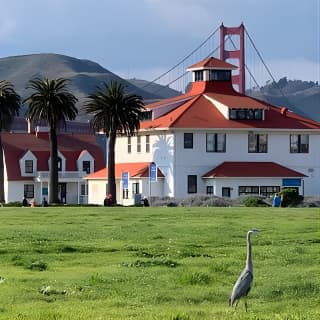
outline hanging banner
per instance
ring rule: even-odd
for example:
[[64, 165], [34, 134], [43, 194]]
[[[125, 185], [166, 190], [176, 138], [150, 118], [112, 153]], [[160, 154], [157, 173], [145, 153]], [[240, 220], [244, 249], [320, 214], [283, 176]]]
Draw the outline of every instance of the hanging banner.
[[122, 189], [129, 189], [129, 172], [122, 172]]
[[149, 176], [150, 182], [157, 182], [157, 167], [156, 163], [152, 162], [150, 165], [149, 170]]

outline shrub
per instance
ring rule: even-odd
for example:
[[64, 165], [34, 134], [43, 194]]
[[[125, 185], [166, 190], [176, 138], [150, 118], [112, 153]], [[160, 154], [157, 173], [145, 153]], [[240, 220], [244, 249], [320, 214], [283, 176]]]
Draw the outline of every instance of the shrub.
[[263, 200], [264, 199], [258, 196], [254, 196], [256, 197], [249, 197], [245, 198], [243, 202], [246, 207], [259, 207], [268, 206], [268, 204]]
[[297, 189], [291, 188], [287, 188], [289, 189], [283, 189], [280, 193], [282, 199], [281, 204], [282, 207], [295, 206], [299, 205], [303, 200], [303, 196], [299, 195]]

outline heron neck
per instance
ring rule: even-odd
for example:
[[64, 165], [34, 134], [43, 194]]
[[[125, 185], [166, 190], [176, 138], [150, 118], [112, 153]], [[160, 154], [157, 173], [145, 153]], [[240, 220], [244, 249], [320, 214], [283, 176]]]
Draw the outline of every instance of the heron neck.
[[247, 253], [246, 268], [252, 272], [253, 270], [252, 256], [251, 241], [251, 235], [249, 232], [247, 235]]

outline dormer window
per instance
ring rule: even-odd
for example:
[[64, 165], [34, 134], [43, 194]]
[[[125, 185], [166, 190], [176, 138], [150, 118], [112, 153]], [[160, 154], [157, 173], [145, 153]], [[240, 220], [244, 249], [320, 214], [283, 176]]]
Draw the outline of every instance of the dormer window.
[[209, 70], [209, 80], [220, 81], [231, 81], [231, 71], [229, 70]]
[[204, 79], [203, 74], [203, 70], [197, 70], [195, 71], [194, 72], [194, 81], [203, 81]]
[[148, 111], [143, 111], [141, 121], [145, 121], [152, 120], [152, 111], [150, 110], [146, 110]]
[[19, 159], [19, 163], [20, 171], [21, 176], [25, 176], [30, 177], [36, 175], [37, 167], [37, 159], [33, 153], [29, 150]]
[[90, 165], [91, 165], [90, 161], [83, 161], [82, 164], [82, 171], [87, 173], [88, 175], [90, 172]]
[[232, 120], [263, 120], [263, 110], [261, 109], [250, 109], [236, 108], [232, 108], [230, 109], [229, 110], [229, 119]]
[[33, 160], [25, 160], [25, 173], [31, 173], [35, 172], [33, 170]]

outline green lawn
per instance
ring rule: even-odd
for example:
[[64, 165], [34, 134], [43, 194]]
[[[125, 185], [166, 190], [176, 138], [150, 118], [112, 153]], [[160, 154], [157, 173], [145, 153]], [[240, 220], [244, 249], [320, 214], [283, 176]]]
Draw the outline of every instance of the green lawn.
[[[0, 208], [2, 222], [0, 226], [0, 276], [5, 279], [0, 285], [0, 319], [36, 320], [41, 319], [106, 319], [110, 320], [137, 319], [181, 320], [232, 319], [281, 319], [285, 320], [302, 319], [320, 319], [320, 208], [245, 208], [143, 207], [139, 208], [71, 207], [34, 208]], [[240, 302], [236, 311], [228, 306], [228, 299], [235, 281], [245, 265], [246, 251], [246, 231], [253, 227], [261, 229], [261, 233], [252, 236], [253, 254], [255, 278], [253, 287], [248, 298], [248, 313], [244, 309], [244, 303]]]

